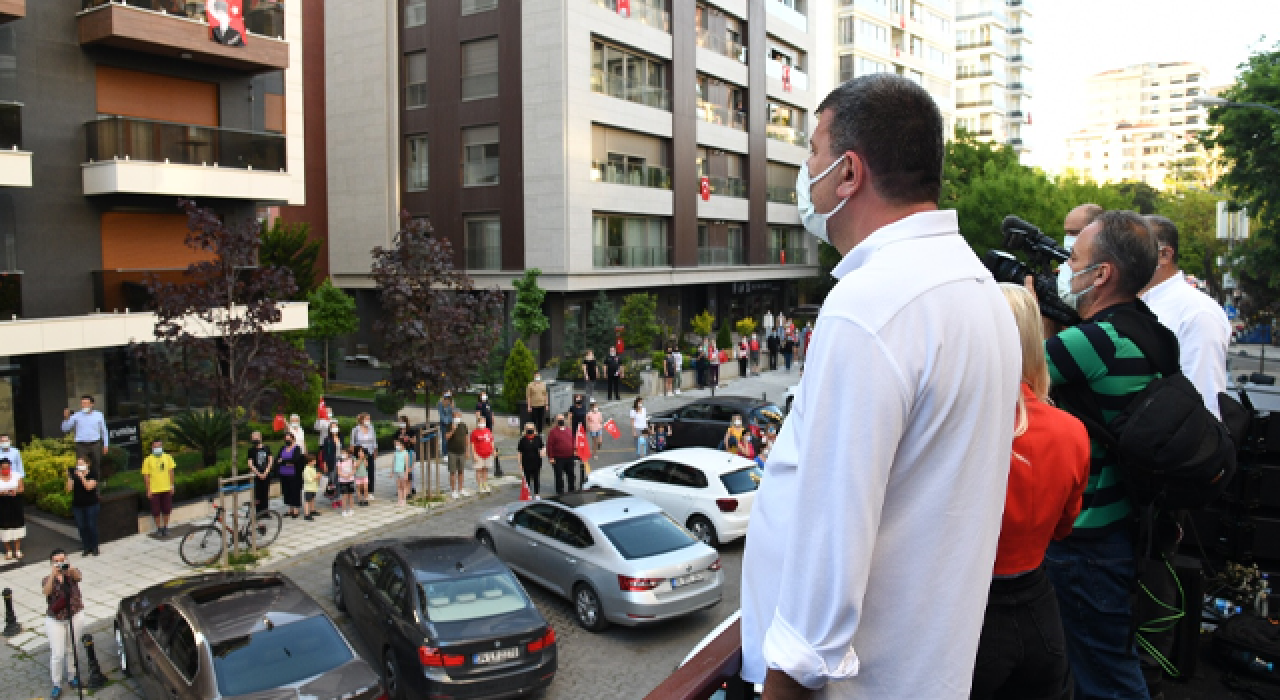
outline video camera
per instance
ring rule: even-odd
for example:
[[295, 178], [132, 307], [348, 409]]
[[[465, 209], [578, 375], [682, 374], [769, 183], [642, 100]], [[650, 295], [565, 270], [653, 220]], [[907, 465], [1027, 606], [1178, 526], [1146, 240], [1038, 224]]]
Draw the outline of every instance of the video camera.
[[1071, 254], [1033, 225], [1013, 215], [1005, 217], [1001, 227], [1004, 238], [1004, 246], [1010, 251], [1023, 251], [1029, 261], [1025, 264], [1011, 253], [1001, 250], [991, 249], [982, 258], [984, 264], [991, 272], [997, 281], [1023, 285], [1027, 275], [1031, 275], [1042, 316], [1064, 325], [1070, 326], [1079, 323], [1080, 319], [1076, 311], [1065, 304], [1058, 295], [1056, 275], [1050, 269], [1054, 263], [1064, 264]]

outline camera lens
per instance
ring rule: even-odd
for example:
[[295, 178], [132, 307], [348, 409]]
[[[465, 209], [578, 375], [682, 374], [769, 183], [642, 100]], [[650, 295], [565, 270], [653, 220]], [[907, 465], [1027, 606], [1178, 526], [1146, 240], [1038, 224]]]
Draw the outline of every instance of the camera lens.
[[70, 566], [69, 562], [62, 562], [59, 564], [59, 568], [64, 571], [69, 569], [71, 567]]

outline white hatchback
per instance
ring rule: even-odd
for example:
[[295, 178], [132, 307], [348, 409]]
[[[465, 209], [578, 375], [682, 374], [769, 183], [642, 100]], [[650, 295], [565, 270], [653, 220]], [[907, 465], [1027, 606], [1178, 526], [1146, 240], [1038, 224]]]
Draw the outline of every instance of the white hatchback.
[[682, 448], [662, 452], [619, 466], [594, 469], [583, 488], [602, 487], [616, 489], [654, 503], [703, 542], [713, 546], [745, 536], [756, 492], [764, 472], [753, 460], [710, 448]]

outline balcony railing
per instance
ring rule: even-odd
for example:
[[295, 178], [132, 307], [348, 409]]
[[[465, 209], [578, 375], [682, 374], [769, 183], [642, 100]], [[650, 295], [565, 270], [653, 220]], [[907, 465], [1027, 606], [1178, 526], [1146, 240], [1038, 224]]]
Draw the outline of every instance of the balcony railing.
[[794, 264], [803, 265], [808, 263], [808, 249], [803, 247], [798, 247], [778, 248], [770, 247], [769, 252], [769, 262], [773, 264]]
[[[809, 90], [809, 83], [807, 74], [795, 67], [790, 67], [790, 79], [792, 90]], [[783, 64], [775, 60], [771, 60], [766, 63], [766, 76], [782, 81], [784, 74], [784, 68]]]
[[1007, 31], [1009, 38], [1017, 40], [1027, 41], [1031, 41], [1032, 39], [1031, 33], [1028, 27], [1018, 26], [1010, 27]]
[[498, 0], [462, 0], [461, 5], [461, 15], [468, 15], [496, 9], [498, 5]]
[[1025, 58], [1023, 54], [1014, 54], [1007, 57], [1008, 62], [1012, 64], [1019, 64], [1024, 62]]
[[470, 270], [502, 270], [501, 246], [487, 246], [473, 247], [467, 246], [466, 251], [466, 268]]
[[89, 162], [123, 160], [214, 166], [269, 171], [283, 171], [286, 167], [286, 139], [280, 134], [210, 127], [113, 116], [107, 116], [86, 123], [86, 139]]
[[784, 125], [771, 123], [766, 125], [766, 136], [769, 138], [802, 147], [807, 146], [807, 138], [803, 131]]
[[595, 246], [593, 250], [593, 267], [600, 268], [618, 267], [631, 268], [665, 267], [670, 265], [669, 248], [663, 247]]
[[9, 320], [16, 316], [22, 317], [22, 279], [23, 273], [19, 271], [0, 271], [0, 320]]
[[662, 87], [654, 87], [630, 81], [620, 77], [605, 74], [603, 70], [594, 70], [592, 76], [592, 90], [598, 93], [667, 111], [671, 110], [671, 94], [669, 89]]
[[1007, 0], [1007, 6], [1010, 8], [1026, 12], [1031, 12], [1033, 3], [1032, 0]]
[[477, 186], [498, 184], [500, 180], [500, 160], [492, 158], [476, 162], [464, 162], [464, 186]]
[[741, 632], [740, 621], [735, 620], [696, 654], [646, 696], [644, 700], [708, 700], [714, 697], [722, 697], [726, 700], [746, 700], [752, 697], [752, 687], [740, 678], [741, 662]]
[[1020, 81], [1014, 81], [1007, 83], [1006, 88], [1011, 91], [1025, 91], [1030, 89], [1028, 82], [1019, 80]]
[[0, 102], [0, 150], [20, 150], [22, 146], [22, 103]]
[[766, 201], [793, 205], [797, 204], [796, 190], [794, 186], [782, 186], [772, 185], [766, 187]]
[[708, 123], [724, 126], [743, 131], [747, 130], [747, 115], [745, 111], [731, 109], [725, 106], [699, 100], [697, 112], [699, 118]]
[[741, 43], [730, 40], [724, 35], [711, 32], [700, 27], [697, 31], [697, 46], [738, 61], [747, 63], [746, 53]]
[[[655, 1], [652, 5], [641, 0], [633, 0], [630, 4], [631, 18], [636, 20], [643, 24], [665, 32], [670, 33], [670, 12]], [[618, 0], [593, 0], [597, 5], [618, 13]]]
[[958, 22], [976, 19], [991, 19], [1007, 25], [1008, 20], [1007, 15], [1002, 11], [993, 9], [956, 15], [956, 21]]
[[705, 266], [742, 265], [744, 260], [744, 250], [739, 247], [700, 247], [698, 249], [698, 266]]
[[956, 108], [961, 109], [985, 107], [994, 107], [998, 109], [1003, 109], [1003, 104], [992, 99], [980, 99], [982, 100], [956, 102]]
[[591, 177], [593, 181], [615, 184], [656, 188], [661, 189], [672, 189], [670, 168], [651, 165], [622, 165], [610, 162], [593, 161]]
[[105, 312], [131, 311], [135, 312], [151, 310], [153, 306], [152, 296], [147, 289], [146, 280], [153, 275], [162, 283], [171, 284], [179, 284], [187, 281], [186, 268], [166, 268], [164, 269], [129, 269], [99, 270], [91, 272], [93, 282], [94, 304], [95, 309]]
[[463, 100], [496, 97], [499, 91], [499, 76], [496, 72], [462, 77], [461, 96]]
[[712, 195], [743, 198], [748, 198], [748, 185], [745, 179], [735, 177], [705, 176], [708, 183]]
[[956, 50], [960, 51], [985, 48], [990, 48], [1004, 54], [1006, 50], [1006, 44], [1002, 41], [994, 41], [989, 39], [981, 41], [962, 43], [957, 43]]
[[[244, 11], [244, 26], [250, 33], [268, 37], [285, 38], [285, 17], [283, 0], [246, 0]], [[125, 5], [195, 20], [206, 23], [205, 3], [188, 0], [82, 0], [82, 9], [86, 10], [109, 4]]]

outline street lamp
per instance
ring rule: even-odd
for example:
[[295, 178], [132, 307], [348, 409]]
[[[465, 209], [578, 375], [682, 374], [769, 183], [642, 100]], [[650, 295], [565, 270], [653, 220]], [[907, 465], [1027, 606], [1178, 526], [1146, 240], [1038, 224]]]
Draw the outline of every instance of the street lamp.
[[1268, 104], [1248, 102], [1234, 102], [1221, 97], [1213, 96], [1200, 96], [1192, 99], [1192, 104], [1204, 107], [1243, 107], [1264, 109], [1280, 115], [1280, 109]]

